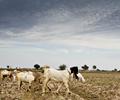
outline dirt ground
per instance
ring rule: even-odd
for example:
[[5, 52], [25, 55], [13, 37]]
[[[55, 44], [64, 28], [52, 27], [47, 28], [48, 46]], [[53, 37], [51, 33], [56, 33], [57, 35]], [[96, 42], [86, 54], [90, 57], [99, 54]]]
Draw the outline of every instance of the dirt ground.
[[[114, 72], [116, 73], [110, 72], [101, 72], [93, 73], [89, 72], [87, 72], [82, 73], [86, 80], [86, 82], [85, 83], [77, 82], [70, 82], [69, 85], [71, 92], [71, 94], [68, 94], [66, 97], [65, 92], [66, 90], [64, 86], [63, 86], [58, 94], [47, 90], [47, 92], [43, 97], [42, 94], [42, 83], [38, 81], [32, 83], [32, 86], [30, 91], [27, 90], [28, 86], [28, 83], [24, 83], [22, 86], [21, 90], [18, 90], [17, 87], [17, 81], [13, 82], [10, 80], [6, 78], [5, 80], [1, 81], [0, 82], [0, 100], [120, 100], [120, 73]], [[50, 81], [49, 85], [52, 89], [52, 91], [56, 90], [56, 89], [59, 84], [54, 84], [51, 82]]]

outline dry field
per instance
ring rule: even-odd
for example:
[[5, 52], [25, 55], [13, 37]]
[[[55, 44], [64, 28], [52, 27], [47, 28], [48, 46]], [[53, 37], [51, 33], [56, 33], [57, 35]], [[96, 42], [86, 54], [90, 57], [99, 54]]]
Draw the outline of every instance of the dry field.
[[[85, 83], [75, 82], [71, 82], [69, 83], [70, 89], [72, 93], [65, 97], [65, 90], [64, 86], [60, 91], [59, 94], [57, 94], [53, 92], [52, 93], [48, 91], [44, 96], [41, 95], [42, 89], [41, 91], [42, 85], [40, 81], [38, 80], [32, 84], [32, 88], [31, 91], [28, 91], [26, 90], [28, 85], [26, 84], [28, 83], [24, 83], [21, 90], [18, 91], [17, 88], [17, 83], [15, 82], [11, 82], [10, 80], [6, 79], [4, 81], [0, 81], [0, 100], [120, 100], [120, 72], [84, 72], [82, 73], [86, 80], [86, 82]], [[50, 81], [49, 85], [52, 89], [54, 91], [56, 87], [57, 89], [57, 84], [52, 85]]]

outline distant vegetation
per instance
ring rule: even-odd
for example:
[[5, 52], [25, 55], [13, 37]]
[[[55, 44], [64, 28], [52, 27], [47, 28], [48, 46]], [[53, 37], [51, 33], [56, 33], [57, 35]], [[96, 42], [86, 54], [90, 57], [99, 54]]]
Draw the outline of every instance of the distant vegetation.
[[[97, 72], [95, 71], [100, 72], [107, 72], [105, 71], [110, 72], [108, 71], [112, 72], [110, 71], [115, 72], [120, 72], [120, 70], [116, 68], [113, 68], [113, 70], [104, 70], [99, 68], [95, 65], [91, 66], [92, 68], [91, 70], [89, 66], [85, 64], [86, 65], [80, 66], [76, 66], [78, 67], [80, 71], [87, 71], [91, 72], [92, 71]], [[13, 69], [23, 70], [27, 70], [25, 71], [30, 70], [42, 70], [42, 67], [38, 64], [36, 64], [32, 67], [21, 67], [23, 68], [17, 67], [15, 68], [9, 65], [7, 65], [5, 69], [5, 66], [4, 68], [0, 67], [0, 71], [2, 69], [15, 70]], [[64, 64], [62, 64], [58, 66], [58, 69], [61, 70], [65, 70], [68, 66]], [[50, 67], [51, 67], [51, 66], [50, 65]]]
[[97, 66], [96, 68], [96, 65], [93, 65], [93, 69], [96, 70]]
[[40, 65], [39, 64], [35, 64], [34, 67], [35, 69], [39, 69], [40, 67]]
[[60, 71], [61, 70], [65, 70], [67, 66], [64, 64], [63, 64], [59, 66]]
[[83, 66], [82, 67], [83, 70], [88, 70], [89, 68], [89, 66], [85, 65]]

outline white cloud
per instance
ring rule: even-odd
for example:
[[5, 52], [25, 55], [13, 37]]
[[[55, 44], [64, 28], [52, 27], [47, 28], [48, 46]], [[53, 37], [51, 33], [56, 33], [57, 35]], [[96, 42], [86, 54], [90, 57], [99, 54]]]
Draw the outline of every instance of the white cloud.
[[58, 50], [58, 54], [59, 52], [65, 54], [69, 54], [71, 52], [69, 50], [64, 48], [60, 48], [60, 50], [58, 47], [57, 52]]
[[78, 53], [84, 53], [84, 50], [82, 49], [76, 49], [74, 50], [73, 51], [73, 52]]
[[[39, 43], [46, 42], [48, 46], [49, 45], [53, 44], [57, 45], [76, 46], [76, 47], [83, 46], [93, 48], [101, 48], [116, 49], [120, 49], [120, 41], [119, 37], [118, 39], [108, 36], [109, 33], [98, 31], [100, 32], [96, 32], [96, 28], [100, 27], [98, 22], [108, 16], [115, 12], [115, 11], [119, 9], [118, 7], [111, 6], [113, 7], [111, 8], [107, 4], [106, 8], [102, 9], [101, 7], [96, 8], [96, 9], [88, 4], [88, 6], [86, 6], [80, 9], [76, 9], [76, 12], [78, 12], [78, 14], [76, 14], [71, 10], [65, 9], [67, 8], [51, 9], [47, 11], [46, 14], [45, 18], [43, 18], [43, 22], [45, 23], [41, 23], [41, 19], [39, 20], [38, 18], [38, 23], [34, 24], [32, 28], [15, 33], [13, 30], [9, 30], [3, 31], [1, 32], [4, 33], [8, 36], [9, 40], [7, 41], [16, 41], [16, 44], [23, 43], [23, 45], [29, 43], [33, 45], [39, 45]], [[13, 43], [11, 42], [7, 43], [2, 43], [2, 45], [8, 45]], [[65, 52], [68, 53], [68, 51], [66, 50], [60, 50], [65, 53]], [[104, 36], [103, 36], [100, 34], [104, 34]], [[115, 33], [110, 33], [113, 34]], [[98, 11], [99, 9], [99, 13]]]

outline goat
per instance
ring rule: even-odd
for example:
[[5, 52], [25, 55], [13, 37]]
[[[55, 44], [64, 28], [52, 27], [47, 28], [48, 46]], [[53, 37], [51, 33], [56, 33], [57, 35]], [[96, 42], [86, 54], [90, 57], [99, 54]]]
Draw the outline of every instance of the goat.
[[69, 86], [68, 87], [68, 82], [70, 78], [70, 74], [68, 70], [64, 70], [60, 71], [52, 68], [46, 67], [43, 68], [44, 72], [44, 79], [45, 77], [43, 84], [42, 91], [44, 96], [46, 86], [49, 88], [47, 85], [47, 83], [51, 80], [58, 81], [56, 82], [61, 82], [61, 84], [56, 91], [57, 92], [58, 92], [63, 84], [64, 84], [67, 90], [67, 93], [70, 93]]
[[18, 85], [18, 90], [21, 88], [22, 82], [28, 82], [29, 84], [29, 91], [31, 87], [31, 83], [35, 80], [35, 75], [34, 77], [33, 72], [29, 71], [28, 72], [26, 71], [22, 72], [16, 72], [16, 78]]
[[76, 74], [72, 73], [71, 75], [72, 79], [72, 82], [74, 78], [75, 79], [78, 81], [82, 81], [84, 84], [85, 80], [81, 73]]
[[6, 77], [12, 78], [13, 77], [12, 72], [13, 71], [3, 70], [1, 72], [1, 80], [4, 80], [5, 76]]
[[78, 80], [84, 82], [85, 82], [85, 80], [81, 73], [78, 73], [77, 76], [78, 76]]
[[70, 68], [71, 74], [72, 77], [80, 81], [85, 82], [85, 80], [81, 73], [79, 73], [78, 68], [79, 67], [75, 66]]

